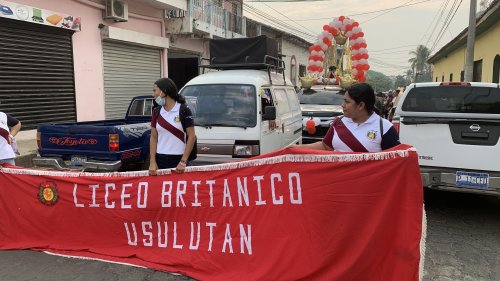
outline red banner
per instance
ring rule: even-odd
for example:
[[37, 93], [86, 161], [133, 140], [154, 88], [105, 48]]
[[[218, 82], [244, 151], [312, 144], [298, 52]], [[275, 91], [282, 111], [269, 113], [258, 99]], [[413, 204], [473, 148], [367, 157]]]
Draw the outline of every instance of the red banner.
[[0, 249], [32, 249], [73, 256], [87, 257], [148, 267], [155, 269], [179, 273], [202, 280], [419, 280], [420, 252], [422, 242], [423, 194], [416, 152], [412, 147], [401, 145], [390, 151], [375, 153], [339, 153], [298, 149], [287, 149], [245, 161], [211, 166], [188, 167], [186, 174], [175, 174], [163, 169], [158, 176], [148, 176], [147, 171], [105, 174], [45, 171], [4, 167], [0, 172]]

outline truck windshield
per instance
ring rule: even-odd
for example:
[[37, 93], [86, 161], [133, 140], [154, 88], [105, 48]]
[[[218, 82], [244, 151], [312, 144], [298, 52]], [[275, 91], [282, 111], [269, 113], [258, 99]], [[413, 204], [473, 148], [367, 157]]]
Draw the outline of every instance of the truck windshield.
[[415, 112], [433, 112], [456, 113], [473, 113], [500, 114], [500, 92], [499, 88], [463, 86], [440, 86], [436, 87], [419, 87], [411, 89], [404, 101], [401, 110]]
[[205, 85], [196, 85], [186, 86], [181, 93], [186, 99], [187, 104], [191, 109], [193, 113], [195, 125], [200, 126], [222, 126], [247, 127], [255, 127], [257, 119], [257, 97], [254, 85], [230, 84], [207, 84]]

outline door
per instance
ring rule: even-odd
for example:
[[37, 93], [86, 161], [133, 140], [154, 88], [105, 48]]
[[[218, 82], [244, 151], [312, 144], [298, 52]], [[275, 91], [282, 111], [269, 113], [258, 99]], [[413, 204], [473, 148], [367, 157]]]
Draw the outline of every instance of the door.
[[[261, 131], [261, 135], [260, 144], [261, 154], [263, 154], [280, 149], [283, 145], [282, 141], [283, 135], [281, 125], [282, 121], [279, 113], [278, 114], [277, 100], [273, 89], [269, 87], [264, 87], [260, 89], [261, 111], [260, 109], [261, 115], [258, 117], [261, 121], [260, 127]], [[266, 106], [276, 106], [276, 120], [272, 121], [262, 119], [262, 115], [264, 114]]]
[[[281, 134], [281, 147], [286, 147], [293, 143], [294, 117], [292, 113], [291, 108], [287, 95], [286, 89], [282, 87], [274, 87], [273, 89], [276, 100], [277, 114], [279, 117], [279, 124], [277, 120], [277, 125], [279, 130]], [[300, 114], [300, 108], [299, 111]]]
[[288, 145], [297, 144], [302, 143], [302, 114], [299, 100], [295, 89], [291, 87], [287, 87], [286, 90], [288, 100], [290, 108], [290, 118], [287, 122], [289, 123], [284, 127], [288, 128]]
[[168, 77], [172, 79], [176, 84], [176, 85], [179, 90], [189, 81], [193, 78], [199, 75], [199, 55], [191, 54], [178, 53], [169, 51], [168, 58]]
[[76, 114], [72, 38], [73, 31], [20, 21], [0, 18], [0, 110], [14, 116], [22, 122], [23, 129], [35, 129], [40, 123], [53, 122], [76, 122]]
[[110, 41], [103, 41], [104, 77], [105, 109], [106, 119], [115, 119], [124, 118], [129, 104], [133, 97], [141, 95], [151, 95], [153, 83], [161, 77], [161, 69], [160, 50], [152, 48], [131, 45]]

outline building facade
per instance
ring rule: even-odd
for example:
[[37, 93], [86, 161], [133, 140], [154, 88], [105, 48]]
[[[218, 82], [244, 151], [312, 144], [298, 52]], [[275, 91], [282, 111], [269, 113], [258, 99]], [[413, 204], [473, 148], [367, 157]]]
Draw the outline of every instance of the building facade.
[[[489, 82], [500, 83], [500, 1], [496, 0], [476, 19], [476, 36], [474, 44], [474, 54], [473, 81], [478, 82]], [[468, 29], [465, 29], [455, 38], [447, 44], [435, 54], [429, 58], [428, 62], [432, 64], [433, 70], [433, 80], [437, 82], [464, 81], [464, 70], [466, 59]]]
[[[242, 2], [218, 0], [137, 0], [133, 1], [109, 0], [0, 0], [0, 92], [0, 110], [11, 114], [22, 121], [24, 130], [35, 129], [38, 124], [49, 122], [68, 122], [123, 118], [132, 96], [151, 94], [153, 81], [163, 76], [169, 76], [181, 87], [188, 81], [200, 73], [200, 65], [209, 63], [205, 60], [210, 57], [208, 45], [211, 38], [238, 38], [261, 35], [261, 25], [242, 17]], [[301, 55], [309, 46], [296, 38], [292, 40], [281, 40], [289, 61], [296, 52], [294, 65], [307, 64], [307, 56]], [[298, 70], [288, 70], [287, 75], [297, 75]]]

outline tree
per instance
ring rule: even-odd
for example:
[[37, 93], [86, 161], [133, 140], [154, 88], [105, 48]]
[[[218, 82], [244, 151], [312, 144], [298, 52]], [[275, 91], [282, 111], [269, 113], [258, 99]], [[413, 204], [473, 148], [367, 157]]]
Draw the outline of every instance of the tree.
[[412, 82], [419, 82], [432, 81], [430, 64], [426, 63], [430, 55], [430, 51], [427, 47], [423, 45], [419, 45], [416, 50], [410, 52], [409, 54], [413, 56], [407, 61], [411, 64], [411, 69], [413, 72]]
[[375, 71], [371, 70], [368, 70], [366, 77], [366, 82], [370, 84], [374, 89], [376, 92], [383, 91], [387, 91], [393, 88], [393, 84], [392, 79], [380, 72]]
[[[410, 84], [411, 83], [411, 79], [410, 79], [406, 76], [400, 75], [398, 75], [395, 77], [394, 86], [396, 89], [400, 87], [404, 87]], [[411, 78], [411, 75], [410, 76]]]

